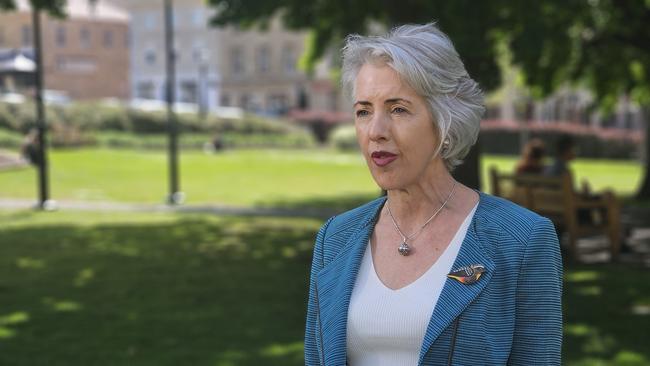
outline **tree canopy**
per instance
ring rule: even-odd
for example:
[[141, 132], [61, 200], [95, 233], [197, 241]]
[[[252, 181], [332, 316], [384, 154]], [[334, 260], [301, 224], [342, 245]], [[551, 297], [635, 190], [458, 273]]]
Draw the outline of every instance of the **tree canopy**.
[[[65, 10], [66, 0], [30, 0], [32, 7], [48, 12], [51, 15], [58, 17], [65, 17]], [[15, 0], [0, 0], [0, 10], [14, 10], [16, 7]]]
[[[360, 1], [336, 0], [208, 0], [218, 10], [211, 22], [216, 25], [237, 24], [244, 26], [266, 22], [275, 14], [280, 14], [286, 26], [293, 29], [310, 29], [314, 34], [315, 44], [310, 58], [316, 59], [329, 47], [337, 44], [349, 33], [366, 33], [369, 25], [375, 22], [389, 26], [406, 23], [421, 23], [436, 21], [442, 30], [450, 36], [470, 73], [487, 91], [498, 87], [501, 79], [496, 45], [506, 43], [512, 56], [512, 63], [520, 68], [527, 84], [537, 96], [545, 96], [569, 82], [588, 88], [596, 97], [598, 107], [611, 109], [622, 94], [641, 105], [647, 120], [650, 115], [650, 0], [551, 0], [529, 1], [504, 0], [482, 1], [406, 0]], [[641, 196], [650, 197], [650, 159], [646, 159], [646, 177], [641, 189]]]

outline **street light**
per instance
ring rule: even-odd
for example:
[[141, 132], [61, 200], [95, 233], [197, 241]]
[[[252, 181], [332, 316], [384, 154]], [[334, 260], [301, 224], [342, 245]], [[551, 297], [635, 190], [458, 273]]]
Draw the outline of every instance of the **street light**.
[[175, 55], [173, 37], [174, 39], [173, 18], [173, 7], [172, 0], [164, 0], [165, 32], [166, 64], [166, 87], [167, 109], [169, 143], [168, 148], [169, 172], [169, 194], [167, 198], [167, 204], [174, 205], [183, 203], [185, 198], [184, 193], [179, 191], [178, 162], [178, 129], [176, 117], [174, 110], [175, 96]]
[[49, 199], [49, 188], [46, 132], [45, 111], [43, 101], [43, 73], [42, 50], [40, 8], [32, 2], [32, 17], [34, 57], [36, 66], [35, 69], [35, 97], [37, 117], [38, 145], [37, 153], [38, 155], [38, 181], [39, 199], [37, 207], [43, 210], [52, 210], [56, 208], [56, 202]]

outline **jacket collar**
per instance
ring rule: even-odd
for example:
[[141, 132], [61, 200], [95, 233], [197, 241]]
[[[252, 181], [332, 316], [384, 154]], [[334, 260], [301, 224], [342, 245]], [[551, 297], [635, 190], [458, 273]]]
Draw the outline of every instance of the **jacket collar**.
[[[319, 272], [316, 279], [319, 302], [319, 310], [321, 325], [323, 332], [323, 347], [326, 365], [346, 365], [346, 341], [348, 308], [351, 296], [366, 246], [376, 223], [379, 213], [385, 202], [385, 198], [375, 201], [360, 225], [333, 260]], [[419, 356], [420, 363], [433, 343], [440, 335], [480, 293], [491, 279], [495, 266], [486, 249], [487, 243], [482, 235], [484, 220], [485, 200], [490, 197], [479, 191], [479, 203], [452, 269], [453, 270], [474, 264], [482, 264], [487, 270], [477, 283], [469, 285], [447, 278], [427, 328]]]

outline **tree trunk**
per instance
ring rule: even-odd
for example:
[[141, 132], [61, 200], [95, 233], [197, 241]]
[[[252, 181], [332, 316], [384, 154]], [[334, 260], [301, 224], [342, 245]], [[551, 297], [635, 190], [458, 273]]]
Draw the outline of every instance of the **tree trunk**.
[[644, 123], [645, 129], [645, 139], [643, 143], [644, 149], [644, 153], [643, 160], [644, 158], [643, 171], [644, 177], [642, 183], [636, 196], [637, 200], [650, 200], [650, 119], [650, 105], [641, 107], [642, 118]]

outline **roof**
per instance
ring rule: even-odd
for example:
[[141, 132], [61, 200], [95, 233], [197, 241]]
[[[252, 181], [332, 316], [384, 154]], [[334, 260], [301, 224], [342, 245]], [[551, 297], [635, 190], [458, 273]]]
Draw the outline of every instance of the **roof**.
[[30, 49], [24, 49], [20, 50], [16, 49], [0, 49], [0, 72], [31, 72], [35, 71], [36, 67], [32, 50]]

